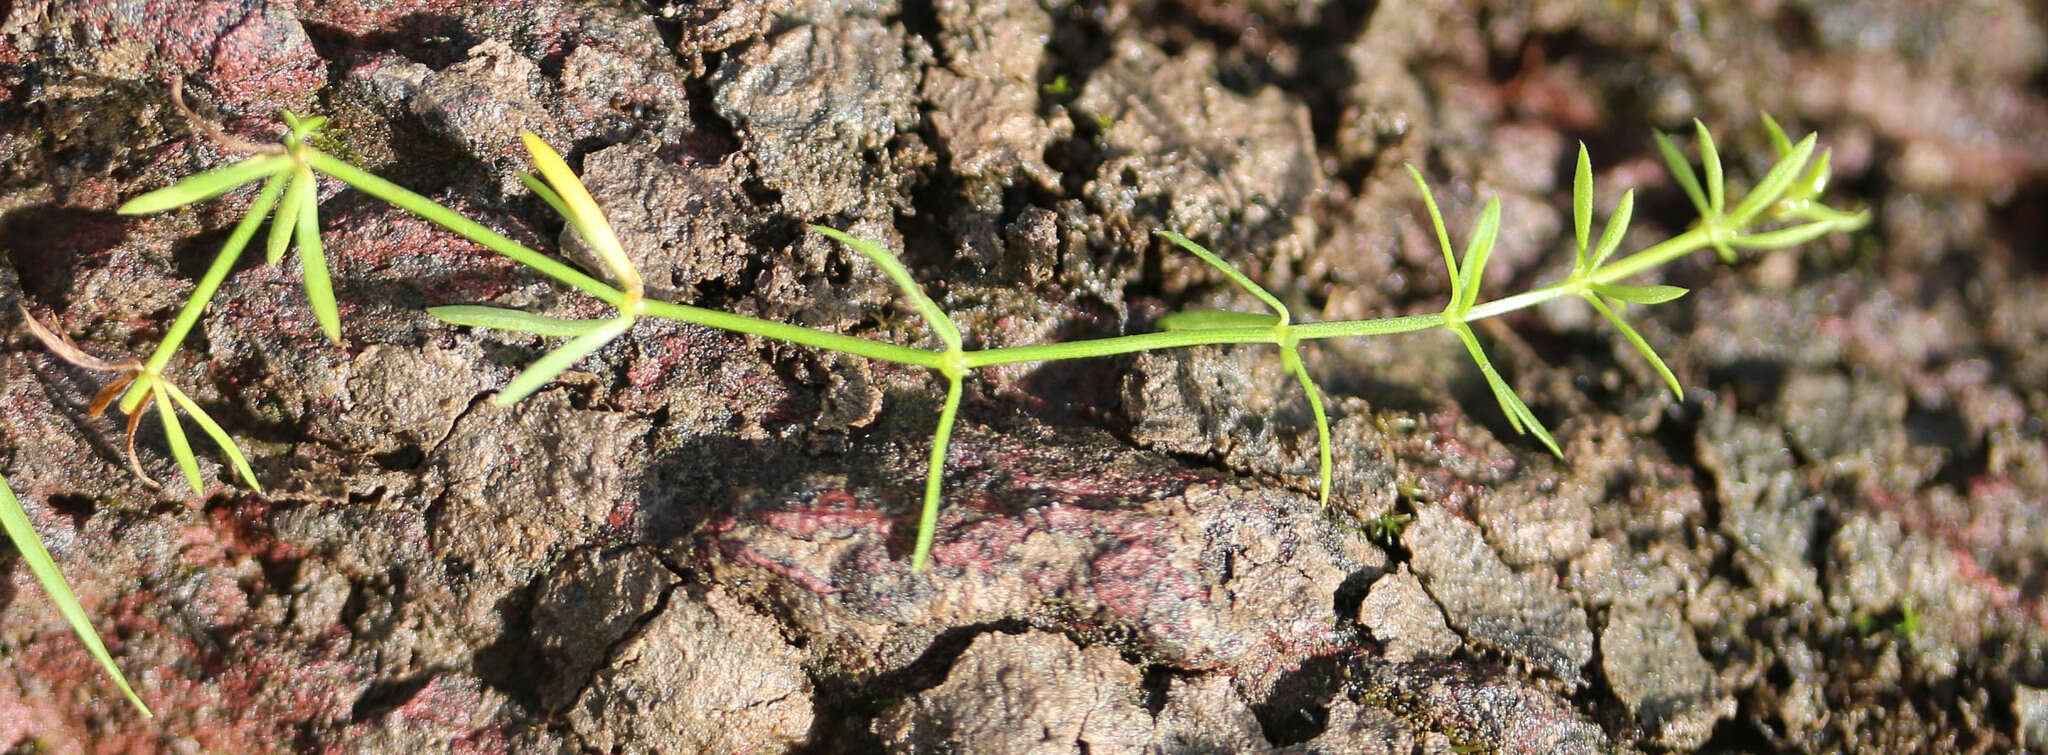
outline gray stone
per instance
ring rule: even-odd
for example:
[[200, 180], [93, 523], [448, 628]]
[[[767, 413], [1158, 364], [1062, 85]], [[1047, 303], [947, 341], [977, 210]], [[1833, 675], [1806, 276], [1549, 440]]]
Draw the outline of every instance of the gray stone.
[[981, 634], [958, 660], [942, 685], [915, 695], [876, 718], [875, 730], [892, 752], [1049, 753], [1138, 751], [1152, 740], [1152, 722], [1141, 704], [1139, 672], [1107, 647], [1077, 648], [1060, 634], [1034, 633], [1015, 635]]
[[567, 559], [541, 583], [532, 614], [532, 637], [548, 658], [553, 669], [542, 678], [540, 692], [543, 704], [548, 710], [561, 710], [576, 699], [597, 669], [605, 665], [618, 642], [635, 630], [669, 598], [678, 578], [644, 550], [632, 549], [611, 553], [589, 548]]
[[1233, 682], [1226, 675], [1205, 675], [1194, 679], [1176, 677], [1169, 682], [1165, 703], [1154, 718], [1154, 744], [1161, 752], [1182, 755], [1208, 753], [1257, 751], [1268, 747], [1257, 718], [1237, 691]]
[[1620, 606], [1613, 609], [1599, 638], [1603, 670], [1613, 690], [1657, 744], [1677, 749], [1695, 749], [1706, 742], [1718, 722], [1736, 714], [1736, 700], [1719, 688], [1714, 669], [1701, 655], [1693, 632], [1674, 607], [1653, 605], [1644, 607]]
[[1324, 731], [1309, 742], [1278, 751], [1292, 755], [1404, 755], [1415, 752], [1420, 744], [1418, 731], [1386, 709], [1362, 704], [1343, 697], [1331, 702]]
[[1699, 428], [1698, 445], [1701, 463], [1713, 474], [1723, 503], [1720, 530], [1736, 543], [1735, 562], [1762, 591], [1768, 605], [1778, 605], [1819, 599], [1818, 571], [1808, 557], [1821, 499], [1805, 490], [1796, 476], [1782, 436], [1775, 428], [1753, 420], [1739, 419], [1726, 408], [1712, 412]]
[[2014, 716], [2019, 719], [2022, 741], [2027, 747], [2039, 750], [2048, 749], [2048, 690], [2020, 685], [2015, 688], [2013, 707]]
[[608, 665], [597, 673], [568, 716], [569, 724], [588, 746], [611, 752], [642, 753], [725, 751], [793, 746], [807, 737], [814, 719], [811, 682], [802, 669], [803, 654], [783, 641], [777, 624], [740, 605], [719, 588], [700, 597], [675, 593], [664, 609], [613, 653]]
[[1486, 545], [1476, 525], [1438, 506], [1423, 506], [1403, 534], [1403, 542], [1411, 550], [1411, 566], [1447, 616], [1448, 622], [1471, 642], [1538, 666], [1574, 688], [1585, 681], [1583, 670], [1593, 653], [1593, 638], [1583, 610], [1547, 576], [1513, 571]]
[[[637, 143], [609, 147], [585, 156], [582, 181], [604, 212], [621, 246], [636, 267], [653, 298], [686, 303], [697, 298], [696, 287], [704, 282], [734, 287], [748, 282], [742, 277], [755, 251], [745, 237], [747, 222], [739, 211], [746, 201], [738, 190], [743, 178], [729, 163], [712, 166], [678, 163], [660, 156], [649, 144]], [[610, 280], [610, 270], [572, 229], [565, 228], [562, 236], [564, 253]]]
[[471, 48], [468, 60], [427, 75], [410, 101], [410, 108], [436, 133], [460, 146], [470, 157], [493, 166], [501, 196], [517, 196], [526, 191], [516, 176], [530, 171], [520, 135], [524, 131], [534, 131], [552, 144], [562, 144], [553, 120], [542, 101], [548, 89], [538, 65], [499, 40], [488, 39]]
[[1372, 585], [1361, 605], [1358, 619], [1384, 647], [1385, 657], [1395, 662], [1446, 656], [1459, 646], [1461, 640], [1447, 626], [1441, 610], [1406, 565], [1402, 563], [1394, 572], [1383, 576]]
[[829, 23], [797, 26], [745, 51], [719, 69], [713, 81], [717, 111], [737, 127], [767, 186], [781, 192], [783, 207], [801, 218], [815, 218], [842, 213], [863, 214], [901, 201], [890, 182], [879, 180], [887, 166], [872, 159], [897, 132], [910, 128], [919, 118], [914, 104], [918, 77], [904, 52], [908, 42], [899, 28], [861, 17], [841, 17]]

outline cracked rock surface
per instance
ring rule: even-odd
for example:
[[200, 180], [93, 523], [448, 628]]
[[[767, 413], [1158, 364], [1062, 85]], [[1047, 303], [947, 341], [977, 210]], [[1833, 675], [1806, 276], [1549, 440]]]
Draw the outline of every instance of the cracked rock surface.
[[[2011, 751], [2048, 746], [2048, 235], [2047, 17], [2028, 3], [1552, 3], [1137, 0], [577, 2], [19, 0], [0, 13], [0, 470], [155, 719], [139, 720], [97, 670], [12, 549], [0, 549], [0, 751], [930, 752]], [[609, 274], [522, 181], [521, 130], [539, 133], [583, 176], [658, 298], [897, 344], [938, 343], [878, 269], [807, 227], [826, 224], [889, 247], [980, 347], [1151, 332], [1172, 311], [1264, 306], [1152, 231], [1185, 232], [1276, 293], [1300, 322], [1440, 312], [1450, 281], [1405, 164], [1428, 175], [1457, 242], [1491, 197], [1505, 208], [1486, 298], [1555, 282], [1569, 264], [1571, 156], [1589, 145], [1601, 211], [1637, 190], [1626, 254], [1695, 222], [1649, 136], [1711, 126], [1737, 191], [1770, 165], [1760, 112], [1830, 149], [1832, 202], [1873, 211], [1869, 229], [1723, 265], [1702, 253], [1635, 280], [1691, 288], [1685, 298], [1628, 313], [1687, 389], [1681, 399], [1602, 319], [1567, 301], [1475, 325], [1495, 364], [1559, 438], [1564, 460], [1512, 431], [1457, 339], [1438, 332], [1308, 343], [1302, 358], [1324, 391], [1336, 453], [1330, 504], [1317, 501], [1314, 421], [1270, 346], [1206, 347], [976, 371], [953, 439], [930, 569], [907, 566], [940, 391], [927, 371], [650, 319], [514, 407], [489, 398], [559, 339], [444, 325], [427, 307], [475, 303], [588, 320], [607, 306], [331, 179], [317, 197], [345, 338], [335, 345], [315, 326], [295, 262], [243, 257], [166, 373], [240, 440], [265, 491], [243, 489], [208, 442], [197, 442], [205, 492], [190, 496], [154, 421], [136, 439], [146, 482], [126, 469], [122, 419], [88, 415], [105, 377], [55, 360], [22, 326], [23, 308], [94, 354], [116, 360], [152, 349], [252, 197], [251, 188], [152, 216], [117, 215], [122, 201], [240, 157], [197, 132], [167, 95], [174, 77], [201, 116], [245, 140], [274, 140], [279, 109], [331, 119], [319, 147], [601, 278]]]

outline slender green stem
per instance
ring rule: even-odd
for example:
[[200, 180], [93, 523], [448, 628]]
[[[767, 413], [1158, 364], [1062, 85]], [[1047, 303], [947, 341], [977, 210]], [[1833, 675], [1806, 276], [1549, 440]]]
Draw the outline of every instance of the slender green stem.
[[921, 571], [928, 556], [934, 538], [939, 506], [943, 496], [944, 467], [953, 426], [956, 420], [962, 393], [963, 380], [959, 374], [948, 375], [948, 391], [933, 439], [927, 475], [925, 496], [919, 520], [919, 530], [912, 558], [912, 571]]
[[306, 159], [312, 167], [371, 195], [413, 212], [460, 235], [615, 306], [619, 305], [626, 299], [626, 294], [584, 273], [513, 241], [423, 196], [357, 168], [317, 150], [307, 148]]
[[639, 308], [643, 314], [688, 322], [731, 331], [756, 335], [898, 363], [939, 369], [944, 363], [944, 352], [907, 347], [812, 329], [794, 325], [686, 305], [645, 299]]
[[1582, 293], [1585, 285], [1613, 283], [1661, 266], [1708, 246], [1712, 230], [1707, 226], [1700, 226], [1597, 269], [1578, 282], [1566, 281], [1476, 305], [1469, 310], [1463, 319], [1469, 321], [1483, 319], [1530, 307], [1548, 301]]
[[1476, 305], [1464, 314], [1461, 320], [1467, 322], [1479, 320], [1534, 306], [1541, 303], [1574, 294], [1577, 290], [1571, 282], [1563, 282]]
[[1216, 344], [1253, 343], [1277, 343], [1277, 337], [1272, 327], [1245, 327], [1156, 332], [1061, 343], [1001, 348], [966, 352], [963, 357], [963, 366], [970, 368], [1007, 364], [1106, 356], [1133, 352]]
[[289, 175], [289, 171], [279, 171], [269, 178], [243, 218], [237, 225], [209, 268], [199, 281], [187, 302], [146, 364], [146, 372], [160, 372], [168, 363], [204, 311], [277, 199]]
[[1588, 278], [1589, 282], [1614, 283], [1655, 268], [1660, 267], [1710, 245], [1713, 238], [1725, 232], [1715, 226], [1703, 224], [1597, 269]]
[[1443, 326], [1447, 320], [1440, 312], [1360, 321], [1345, 321], [1310, 323], [1292, 326], [1292, 330], [1298, 339], [1309, 340], [1345, 337], [1387, 335], [1420, 331]]

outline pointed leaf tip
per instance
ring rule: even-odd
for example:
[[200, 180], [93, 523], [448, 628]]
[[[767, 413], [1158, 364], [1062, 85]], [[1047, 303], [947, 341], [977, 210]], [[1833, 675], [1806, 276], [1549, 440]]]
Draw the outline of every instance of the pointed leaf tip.
[[532, 131], [521, 131], [521, 138], [537, 170], [554, 191], [576, 231], [629, 291], [640, 291], [643, 285], [638, 271], [626, 254], [603, 213], [585, 187], [558, 152]]
[[260, 493], [263, 489], [254, 474], [246, 458], [230, 435], [184, 392], [169, 381], [161, 381], [159, 385], [169, 396], [216, 444], [227, 458], [239, 477], [252, 489]]
[[193, 450], [175, 411], [167, 391], [158, 390], [154, 394], [154, 398], [167, 443], [173, 456], [196, 497], [204, 494], [203, 479]]
[[1590, 162], [1586, 146], [1582, 140], [1579, 146], [1573, 186], [1573, 215], [1576, 245], [1576, 266], [1583, 268], [1590, 240], [1593, 210], [1593, 192]]
[[949, 350], [958, 351], [963, 349], [964, 340], [955, 323], [928, 295], [898, 258], [886, 248], [870, 240], [858, 238], [833, 228], [820, 225], [811, 225], [812, 230], [835, 240], [855, 250], [868, 259], [896, 284], [900, 292], [908, 298]]
[[1689, 293], [1689, 289], [1668, 285], [1628, 285], [1595, 283], [1588, 286], [1595, 292], [1616, 300], [1635, 304], [1652, 305], [1672, 301]]
[[1713, 136], [1701, 120], [1694, 120], [1705, 179], [1705, 187], [1708, 194], [1708, 205], [1714, 215], [1720, 215], [1725, 208], [1725, 184], [1723, 168]]
[[634, 324], [634, 317], [629, 315], [616, 318], [589, 332], [575, 338], [536, 361], [518, 375], [492, 400], [495, 405], [502, 407], [510, 406], [537, 391], [587, 356], [622, 334]]
[[3, 529], [50, 599], [101, 668], [144, 719], [150, 718], [154, 715], [134, 691], [111, 657], [74, 594], [5, 479], [0, 476], [0, 529]]
[[1668, 137], [1659, 132], [1653, 132], [1653, 138], [1672, 176], [1679, 184], [1703, 218], [1712, 217], [1712, 210], [1705, 195], [1700, 186], [1699, 179], [1689, 160]]
[[293, 160], [285, 155], [262, 155], [190, 176], [169, 186], [135, 197], [117, 208], [116, 213], [132, 215], [153, 213], [216, 197], [239, 186], [290, 168]]
[[1466, 252], [1459, 269], [1464, 281], [1458, 286], [1460, 295], [1458, 305], [1461, 310], [1468, 310], [1476, 303], [1485, 269], [1495, 245], [1500, 224], [1501, 208], [1499, 197], [1495, 196], [1486, 203], [1468, 241]]
[[1767, 113], [1761, 113], [1761, 119], [1766, 129], [1776, 155], [1781, 158], [1790, 153], [1791, 149], [1791, 143], [1786, 134], [1777, 121]]
[[1596, 269], [1603, 265], [1621, 243], [1631, 222], [1634, 202], [1634, 189], [1625, 191], [1615, 210], [1611, 215], [1593, 254], [1588, 269]]
[[1619, 313], [1604, 302], [1600, 296], [1588, 294], [1585, 298], [1609, 321], [1661, 376], [1678, 400], [1683, 401], [1684, 397], [1683, 387], [1668, 366], [1640, 334], [1621, 317]]
[[1411, 164], [1404, 165], [1417, 185], [1425, 205], [1442, 252], [1449, 275], [1455, 300], [1461, 280], [1459, 266], [1455, 256], [1441, 212], [1426, 181], [1419, 170]]
[[1480, 369], [1496, 399], [1506, 415], [1512, 428], [1518, 433], [1533, 435], [1556, 455], [1562, 458], [1563, 454], [1555, 439], [1491, 364], [1469, 326], [1461, 322], [1447, 326], [1459, 337]]
[[1281, 302], [1264, 288], [1209, 250], [1176, 232], [1164, 229], [1155, 231], [1155, 235], [1163, 237], [1182, 247], [1224, 274], [1235, 284], [1263, 302], [1279, 317], [1279, 324], [1284, 325], [1291, 321], [1291, 314]]

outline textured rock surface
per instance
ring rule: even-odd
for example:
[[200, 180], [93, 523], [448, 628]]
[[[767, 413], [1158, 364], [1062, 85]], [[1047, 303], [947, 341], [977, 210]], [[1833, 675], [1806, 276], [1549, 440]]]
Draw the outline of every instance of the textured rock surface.
[[1383, 646], [1386, 658], [1394, 662], [1445, 656], [1458, 647], [1459, 639], [1446, 624], [1442, 609], [1404, 564], [1397, 572], [1385, 575], [1373, 583], [1361, 605], [1358, 620]]
[[1545, 576], [1511, 570], [1482, 540], [1476, 526], [1438, 508], [1424, 508], [1403, 534], [1403, 542], [1411, 549], [1413, 570], [1443, 610], [1451, 626], [1482, 648], [1496, 650], [1516, 660], [1536, 665], [1573, 688], [1584, 682], [1584, 665], [1591, 660], [1594, 642], [1583, 611], [1564, 592], [1547, 583]]
[[[0, 552], [0, 750], [499, 752], [1046, 749], [1340, 752], [1565, 752], [1610, 749], [1999, 752], [2048, 747], [2048, 348], [2042, 203], [2048, 196], [2048, 19], [2023, 2], [1698, 4], [1052, 0], [589, 2], [19, 0], [0, 10], [0, 468], [156, 719], [135, 719], [10, 552]], [[96, 355], [142, 356], [161, 336], [253, 192], [143, 217], [115, 215], [121, 201], [237, 158], [193, 130], [166, 95], [174, 76], [199, 112], [247, 140], [275, 139], [279, 108], [332, 118], [323, 148], [599, 276], [588, 253], [520, 182], [519, 130], [538, 132], [583, 173], [658, 297], [897, 343], [937, 342], [868, 261], [804, 229], [831, 224], [894, 249], [977, 344], [1010, 346], [1148, 331], [1169, 311], [1260, 305], [1151, 231], [1185, 231], [1276, 292], [1305, 321], [1439, 311], [1449, 281], [1404, 163], [1427, 173], [1458, 240], [1490, 196], [1506, 208], [1484, 291], [1491, 297], [1556, 280], [1567, 261], [1572, 142], [1592, 148], [1601, 209], [1636, 188], [1635, 249], [1694, 222], [1647, 133], [1713, 126], [1737, 187], [1768, 165], [1757, 112], [1823, 136], [1840, 201], [1875, 211], [1869, 230], [1723, 266], [1700, 254], [1644, 278], [1694, 291], [1629, 316], [1687, 386], [1683, 400], [1584, 306], [1545, 306], [1478, 327], [1497, 365], [1565, 445], [1564, 462], [1511, 431], [1460, 345], [1442, 333], [1316, 342], [1303, 356], [1326, 393], [1338, 455], [1330, 506], [1314, 500], [1314, 428], [1298, 387], [1265, 347], [1206, 348], [978, 371], [967, 392], [930, 571], [906, 568], [938, 394], [925, 372], [669, 322], [644, 322], [517, 407], [486, 400], [555, 340], [441, 325], [425, 307], [483, 303], [588, 319], [606, 307], [332, 180], [318, 198], [346, 339], [333, 345], [314, 326], [295, 264], [239, 263], [169, 372], [245, 446], [265, 493], [234, 486], [208, 443], [199, 443], [205, 494], [148, 485], [124, 468], [121, 420], [86, 416], [104, 377], [56, 362], [20, 326], [22, 305]], [[146, 422], [137, 442], [147, 474], [175, 480], [162, 433]]]
[[[945, 682], [888, 711], [876, 721], [877, 732], [889, 749], [911, 752], [935, 750], [938, 743], [955, 743], [962, 752], [1011, 753], [1064, 753], [1078, 751], [1137, 751], [1151, 740], [1150, 723], [1137, 695], [1141, 674], [1107, 647], [1080, 649], [1058, 635], [1034, 634], [1013, 637], [993, 634], [980, 637], [956, 661]], [[1032, 678], [1046, 678], [1050, 683], [1017, 683]]]
[[677, 594], [634, 636], [615, 649], [569, 713], [569, 724], [588, 746], [605, 751], [667, 752], [736, 750], [793, 746], [807, 736], [814, 718], [810, 683], [801, 669], [802, 654], [782, 641], [774, 622], [739, 605], [716, 588], [702, 598]]
[[1615, 693], [1659, 744], [1676, 748], [1697, 748], [1706, 742], [1716, 722], [1735, 713], [1735, 701], [1719, 689], [1711, 666], [1699, 655], [1694, 634], [1682, 621], [1674, 606], [1651, 606], [1643, 608], [1618, 608], [1611, 613], [1601, 636], [1602, 669]]

